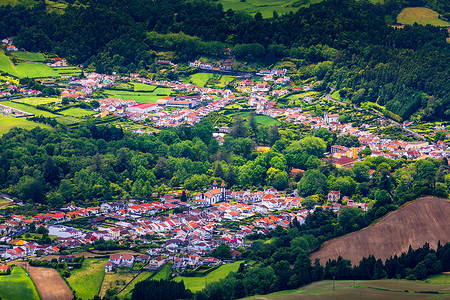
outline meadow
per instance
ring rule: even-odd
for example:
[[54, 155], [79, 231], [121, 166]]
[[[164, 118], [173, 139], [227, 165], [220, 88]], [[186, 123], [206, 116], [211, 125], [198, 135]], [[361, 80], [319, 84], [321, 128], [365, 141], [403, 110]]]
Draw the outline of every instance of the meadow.
[[99, 291], [103, 277], [105, 273], [105, 266], [108, 259], [104, 258], [105, 259], [87, 259], [84, 261], [81, 269], [75, 269], [71, 272], [71, 276], [67, 280], [71, 288], [76, 291], [77, 297], [84, 299], [92, 299]]
[[46, 65], [41, 63], [21, 63], [14, 65], [8, 56], [7, 56], [2, 52], [0, 52], [0, 71], [2, 71], [16, 77], [22, 78], [26, 77], [33, 78], [57, 77], [60, 75], [52, 69]]
[[132, 292], [134, 288], [137, 283], [147, 279], [154, 274], [152, 273], [154, 272], [145, 272], [147, 271], [140, 273], [126, 288], [118, 294], [119, 298], [122, 299], [131, 299]]
[[26, 299], [34, 299], [39, 300], [40, 298], [35, 286], [31, 279], [26, 273], [24, 269], [20, 267], [15, 267], [12, 271], [11, 275], [5, 276], [0, 276], [0, 298], [5, 300]]
[[200, 87], [204, 87], [209, 79], [213, 78], [214, 76], [214, 74], [210, 73], [198, 73], [191, 75], [189, 78], [189, 82], [190, 82], [194, 85]]
[[[281, 123], [277, 120], [264, 115], [256, 114], [255, 115], [255, 119], [257, 123], [257, 124], [267, 126], [274, 125], [278, 125]], [[239, 116], [243, 118], [245, 120], [244, 121], [248, 122], [250, 112], [241, 112], [243, 113], [239, 113], [233, 114], [233, 117]]]
[[240, 261], [232, 263], [226, 264], [221, 266], [217, 269], [211, 272], [205, 277], [184, 277], [180, 276], [173, 279], [178, 282], [183, 280], [186, 288], [191, 290], [194, 293], [203, 289], [206, 285], [206, 283], [210, 283], [218, 281], [223, 278], [224, 278], [231, 272], [235, 272], [239, 269]]
[[80, 75], [82, 71], [80, 68], [74, 67], [53, 67], [52, 69], [56, 72], [61, 75], [62, 74], [76, 75]]
[[397, 18], [397, 23], [403, 24], [412, 25], [416, 23], [420, 25], [425, 25], [429, 24], [435, 26], [443, 27], [450, 26], [450, 23], [445, 21], [438, 18], [439, 14], [433, 10], [423, 7], [409, 7], [404, 9], [403, 9]]
[[163, 88], [159, 87], [150, 92], [145, 92], [143, 91], [139, 92], [119, 90], [105, 90], [106, 93], [111, 97], [119, 98], [123, 100], [133, 100], [140, 103], [155, 102], [162, 97], [167, 96], [171, 93], [171, 88]]
[[127, 284], [133, 279], [136, 274], [127, 272], [117, 272], [113, 273], [106, 273], [101, 287], [100, 296], [103, 297], [108, 289], [115, 289], [116, 287], [117, 291], [119, 291]]
[[26, 129], [30, 130], [36, 127], [38, 127], [50, 129], [53, 128], [49, 125], [40, 123], [36, 123], [31, 121], [26, 120], [26, 118], [16, 118], [0, 114], [0, 135], [2, 135], [6, 133], [11, 129], [15, 127]]
[[43, 54], [42, 53], [34, 52], [25, 52], [15, 51], [17, 52], [12, 52], [12, 56], [13, 55], [19, 59], [24, 61], [43, 62], [45, 61], [45, 58]]
[[153, 85], [143, 84], [144, 83], [132, 82], [134, 83], [129, 83], [132, 85], [135, 92], [142, 91], [148, 92], [153, 92], [157, 87]]
[[[320, 300], [331, 299], [342, 300], [347, 299], [349, 300], [370, 299], [450, 299], [449, 285], [439, 284], [427, 284], [419, 281], [397, 280], [352, 281], [334, 281], [335, 290], [333, 290], [333, 280], [326, 280], [313, 283], [299, 289], [282, 291], [261, 296], [255, 296], [244, 299], [315, 299]], [[420, 293], [424, 291], [432, 291], [443, 294]]]
[[52, 103], [57, 102], [62, 100], [58, 98], [44, 97], [31, 97], [27, 98], [22, 98], [16, 99], [13, 101], [34, 106], [39, 106], [37, 105]]
[[78, 117], [76, 118], [82, 117], [89, 116], [97, 113], [94, 111], [89, 110], [77, 107], [74, 108], [70, 108], [59, 112], [60, 113], [67, 116]]

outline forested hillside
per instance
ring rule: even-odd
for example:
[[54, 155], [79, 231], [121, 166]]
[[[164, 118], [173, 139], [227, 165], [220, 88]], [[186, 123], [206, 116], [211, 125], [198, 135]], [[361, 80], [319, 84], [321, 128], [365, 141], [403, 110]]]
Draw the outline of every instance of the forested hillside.
[[[374, 5], [364, 1], [340, 0], [328, 0], [296, 12], [264, 20], [259, 13], [253, 16], [231, 10], [224, 12], [220, 4], [204, 1], [181, 1], [161, 0], [149, 1], [133, 0], [129, 1], [97, 1], [87, 2], [82, 5], [69, 5], [63, 14], [47, 13], [44, 4], [26, 8], [19, 5], [14, 7], [0, 7], [0, 36], [16, 36], [15, 44], [31, 51], [53, 51], [75, 63], [82, 63], [101, 72], [134, 72], [144, 70], [152, 70], [158, 51], [175, 51], [175, 61], [184, 62], [199, 56], [219, 56], [225, 47], [231, 47], [236, 58], [243, 61], [269, 65], [277, 61], [286, 60], [293, 62], [298, 70], [291, 78], [298, 80], [314, 76], [343, 90], [354, 103], [374, 101], [406, 119], [421, 108], [420, 116], [424, 119], [444, 119], [450, 117], [449, 46], [446, 42], [447, 31], [431, 26], [407, 26], [403, 29], [394, 29], [386, 24], [386, 16], [395, 16], [404, 6], [421, 4], [414, 2], [386, 1], [385, 5]], [[440, 1], [436, 8], [443, 12], [447, 6]]]

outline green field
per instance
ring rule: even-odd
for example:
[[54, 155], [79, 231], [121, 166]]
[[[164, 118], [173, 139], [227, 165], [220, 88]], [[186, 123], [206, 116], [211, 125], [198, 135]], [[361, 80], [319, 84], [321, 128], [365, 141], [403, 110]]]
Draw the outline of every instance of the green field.
[[279, 0], [246, 0], [244, 3], [240, 0], [221, 0], [219, 1], [223, 6], [225, 11], [232, 9], [236, 11], [245, 11], [250, 14], [255, 14], [260, 12], [264, 18], [269, 18], [273, 17], [273, 11], [275, 11], [280, 15], [288, 13], [292, 11], [294, 12], [303, 7], [309, 7], [310, 4], [320, 3], [322, 0], [289, 0], [285, 1]]
[[97, 113], [94, 111], [89, 110], [77, 107], [75, 108], [70, 108], [59, 112], [62, 114], [67, 116], [78, 117], [82, 117], [89, 116]]
[[39, 295], [33, 282], [23, 268], [19, 267], [14, 267], [11, 275], [5, 276], [0, 276], [0, 298], [4, 300], [27, 299], [40, 299]]
[[84, 261], [81, 269], [75, 269], [71, 272], [71, 276], [67, 280], [71, 288], [76, 291], [77, 297], [84, 299], [92, 299], [98, 293], [101, 286], [102, 280], [105, 273], [105, 266], [108, 259], [104, 258], [105, 259], [87, 259]]
[[153, 280], [167, 279], [170, 275], [172, 270], [172, 264], [167, 263], [167, 264], [164, 265], [152, 279]]
[[[342, 300], [347, 299], [351, 300], [368, 299], [450, 299], [450, 285], [438, 284], [429, 284], [418, 281], [398, 280], [353, 281], [334, 281], [335, 289], [333, 292], [333, 280], [323, 280], [325, 281], [316, 282], [299, 289], [278, 292], [261, 296], [254, 296], [245, 299], [315, 299], [320, 300], [331, 299]], [[434, 291], [442, 294], [419, 293], [422, 291]]]
[[179, 282], [179, 281], [183, 280], [186, 288], [189, 289], [194, 293], [203, 289], [206, 285], [206, 281], [209, 283], [218, 281], [223, 278], [224, 278], [231, 272], [235, 272], [239, 269], [240, 261], [220, 266], [219, 268], [215, 270], [208, 274], [207, 273], [207, 278], [203, 277], [184, 277], [180, 276], [175, 278], [174, 280]]
[[189, 82], [190, 82], [194, 85], [200, 87], [204, 87], [209, 79], [213, 78], [214, 76], [214, 74], [210, 73], [198, 73], [191, 75], [189, 78]]
[[12, 56], [13, 55], [19, 59], [25, 61], [44, 62], [45, 60], [45, 59], [42, 53], [32, 52], [25, 52], [15, 51], [17, 52], [12, 52]]
[[0, 52], [0, 70], [9, 74], [16, 77], [22, 78], [26, 77], [33, 78], [56, 77], [60, 75], [52, 69], [46, 65], [41, 63], [19, 63], [18, 65], [14, 65], [8, 56], [7, 56], [2, 52]]
[[424, 281], [430, 283], [434, 284], [436, 283], [441, 284], [445, 284], [450, 285], [450, 273], [447, 272], [447, 274], [442, 273], [440, 274], [428, 276]]
[[154, 103], [159, 99], [165, 96], [167, 96], [171, 93], [171, 89], [158, 87], [152, 92], [136, 92], [132, 91], [114, 90], [104, 90], [110, 97], [119, 98], [125, 100], [133, 100], [137, 102], [144, 103], [150, 102]]
[[56, 72], [61, 75], [62, 74], [78, 75], [81, 74], [82, 70], [80, 68], [74, 67], [53, 67], [52, 69]]
[[439, 14], [433, 10], [423, 7], [409, 7], [402, 10], [401, 12], [397, 17], [397, 23], [403, 24], [412, 25], [416, 23], [420, 25], [425, 25], [429, 24], [435, 26], [443, 27], [450, 26], [448, 22], [438, 19]]
[[30, 6], [36, 4], [36, 1], [34, 0], [0, 0], [0, 6], [7, 5], [16, 6], [14, 5], [21, 4], [25, 6]]
[[136, 82], [132, 83], [129, 83], [134, 86], [134, 91], [150, 91], [150, 92], [154, 91], [157, 87], [152, 85], [145, 84]]
[[118, 295], [120, 299], [131, 299], [132, 292], [134, 288], [137, 283], [142, 281], [145, 280], [151, 276], [152, 276], [153, 272], [142, 272], [121, 292]]
[[26, 105], [21, 103], [17, 103], [9, 101], [3, 101], [2, 104], [11, 107], [39, 116], [49, 117], [56, 118], [57, 121], [62, 124], [66, 125], [76, 123], [80, 121], [76, 118], [71, 116], [65, 116], [57, 115], [47, 111], [41, 110], [38, 109], [32, 106]]
[[[255, 119], [258, 124], [266, 126], [275, 125], [279, 125], [280, 123], [278, 120], [270, 118], [270, 117], [264, 115], [256, 114], [255, 115]], [[241, 116], [247, 122], [250, 114], [250, 112], [244, 112], [242, 113], [238, 113], [233, 116]]]
[[0, 114], [0, 135], [2, 135], [6, 133], [11, 129], [15, 127], [27, 129], [29, 130], [38, 127], [50, 129], [53, 128], [49, 125], [40, 123], [36, 123], [31, 121], [26, 120], [26, 118], [16, 118]]
[[224, 87], [228, 84], [233, 81], [235, 77], [233, 76], [228, 75], [225, 75], [221, 76], [221, 77], [217, 86], [220, 88], [220, 87]]
[[59, 101], [61, 101], [61, 99], [57, 98], [38, 97], [31, 97], [29, 98], [25, 98], [15, 99], [14, 101], [22, 103], [27, 104], [34, 106], [37, 106], [43, 104], [53, 103]]

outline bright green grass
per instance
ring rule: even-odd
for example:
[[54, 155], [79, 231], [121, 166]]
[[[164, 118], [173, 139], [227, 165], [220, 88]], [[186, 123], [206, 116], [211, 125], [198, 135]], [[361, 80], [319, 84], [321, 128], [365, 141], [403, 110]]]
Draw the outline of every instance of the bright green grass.
[[[263, 115], [256, 114], [255, 117], [256, 122], [261, 125], [267, 126], [274, 125], [279, 125], [280, 123], [279, 121], [271, 118], [267, 116]], [[250, 114], [250, 112], [242, 112], [244, 113], [239, 113], [235, 115], [234, 116], [240, 115], [238, 116], [241, 116], [247, 122]]]
[[36, 123], [31, 121], [26, 120], [26, 118], [16, 118], [0, 114], [0, 135], [2, 135], [6, 133], [11, 129], [15, 127], [27, 129], [29, 130], [38, 127], [50, 129], [52, 127], [49, 125], [40, 123]]
[[43, 104], [53, 103], [59, 101], [61, 101], [61, 99], [56, 98], [38, 97], [32, 97], [28, 98], [24, 98], [16, 99], [14, 101], [35, 106]]
[[152, 277], [152, 280], [157, 280], [166, 279], [170, 276], [172, 269], [172, 264], [167, 263], [162, 267], [154, 277]]
[[434, 284], [436, 283], [441, 284], [446, 284], [450, 286], [450, 274], [446, 274], [442, 273], [440, 274], [428, 276], [424, 281]]
[[340, 94], [338, 90], [335, 90], [331, 95], [332, 98], [337, 100], [341, 100]]
[[122, 99], [125, 100], [133, 100], [137, 102], [144, 103], [150, 102], [154, 103], [155, 102], [162, 97], [169, 95], [171, 93], [171, 89], [167, 88], [161, 88], [159, 87], [152, 92], [136, 92], [132, 91], [112, 90], [107, 90], [105, 91], [109, 96]]
[[71, 288], [76, 291], [77, 297], [84, 299], [92, 299], [98, 292], [100, 288], [101, 284], [105, 271], [105, 266], [108, 259], [106, 258], [104, 259], [87, 259], [84, 261], [81, 269], [75, 269], [71, 271], [71, 276], [67, 280]]
[[21, 4], [25, 6], [31, 6], [35, 4], [36, 2], [33, 0], [0, 0], [0, 6], [7, 5], [16, 6], [14, 5]]
[[39, 295], [33, 282], [22, 267], [15, 267], [12, 271], [11, 275], [5, 276], [0, 276], [0, 297], [5, 300], [26, 299], [40, 299]]
[[207, 273], [207, 278], [203, 277], [177, 277], [173, 280], [180, 282], [179, 281], [183, 280], [186, 288], [191, 290], [193, 292], [201, 291], [206, 285], [206, 279], [208, 283], [210, 283], [218, 281], [223, 278], [224, 278], [231, 272], [236, 272], [239, 268], [241, 262], [237, 262], [228, 264], [221, 266], [217, 269], [208, 274]]
[[131, 83], [132, 86], [133, 84], [134, 90], [135, 91], [149, 91], [151, 92], [153, 91], [158, 87], [150, 85], [136, 82], [135, 83]]
[[223, 6], [225, 12], [229, 9], [245, 11], [250, 14], [255, 14], [258, 12], [260, 12], [264, 18], [269, 18], [273, 17], [273, 11], [275, 11], [280, 15], [288, 13], [292, 11], [294, 12], [303, 7], [309, 7], [310, 4], [318, 3], [322, 0], [313, 0], [307, 1], [289, 0], [285, 1], [281, 0], [246, 0], [244, 3], [239, 0], [221, 0], [219, 1]]
[[11, 61], [9, 57], [4, 54], [4, 53], [0, 51], [0, 71], [4, 72], [16, 77], [20, 77], [19, 73], [16, 69], [14, 65]]
[[433, 10], [423, 7], [407, 7], [401, 11], [397, 18], [397, 22], [401, 24], [406, 24], [411, 25], [417, 23], [421, 25], [425, 25], [429, 24], [435, 26], [443, 27], [450, 26], [450, 23], [447, 22], [438, 18], [439, 14]]
[[41, 116], [55, 118], [60, 123], [66, 125], [76, 123], [80, 121], [77, 118], [69, 116], [63, 116], [57, 115], [47, 111], [37, 109], [37, 108], [20, 103], [17, 103], [9, 101], [2, 101], [1, 104], [21, 110], [35, 115], [36, 116]]
[[21, 76], [22, 77], [36, 78], [53, 77], [57, 77], [60, 75], [48, 66], [44, 64], [28, 63], [21, 63], [16, 66], [17, 70]]
[[13, 55], [21, 60], [28, 61], [40, 62], [44, 62], [45, 60], [45, 59], [42, 53], [32, 52], [25, 52], [15, 51], [17, 52], [12, 52]]
[[209, 79], [210, 79], [214, 77], [214, 74], [210, 73], [198, 73], [194, 74], [189, 77], [189, 81], [194, 85], [200, 87], [204, 87]]
[[153, 273], [154, 272], [142, 272], [121, 292], [118, 295], [120, 299], [131, 299], [132, 292], [134, 288], [137, 283], [145, 280], [150, 277]]
[[61, 113], [61, 114], [69, 116], [78, 117], [83, 117], [91, 115], [96, 114], [96, 112], [89, 110], [84, 109], [77, 107], [75, 108], [70, 108], [59, 112]]
[[228, 84], [233, 81], [235, 77], [234, 76], [226, 75], [222, 75], [220, 79], [218, 85], [220, 87], [224, 87]]

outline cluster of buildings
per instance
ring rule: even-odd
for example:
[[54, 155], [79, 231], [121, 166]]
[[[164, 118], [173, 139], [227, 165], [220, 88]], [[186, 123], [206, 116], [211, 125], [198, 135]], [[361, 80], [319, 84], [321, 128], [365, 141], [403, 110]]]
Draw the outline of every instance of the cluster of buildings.
[[201, 61], [202, 60], [197, 60], [193, 62], [190, 62], [188, 66], [193, 67], [200, 69], [206, 70], [223, 71], [231, 71], [234, 63], [234, 59], [230, 57], [222, 60], [210, 63]]

